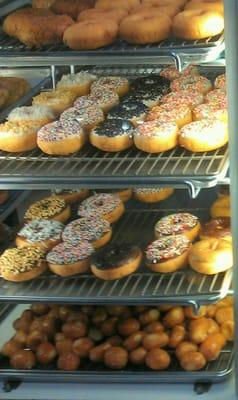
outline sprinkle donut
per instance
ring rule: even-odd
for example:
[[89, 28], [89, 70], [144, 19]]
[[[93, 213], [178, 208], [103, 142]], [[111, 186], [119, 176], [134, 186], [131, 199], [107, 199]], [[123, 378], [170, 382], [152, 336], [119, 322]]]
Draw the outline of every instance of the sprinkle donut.
[[95, 106], [89, 106], [85, 108], [81, 108], [81, 109], [73, 107], [68, 109], [62, 113], [60, 117], [60, 121], [63, 123], [67, 123], [72, 121], [76, 121], [80, 124], [89, 132], [96, 126], [101, 122], [104, 121], [104, 114], [102, 110], [98, 107], [94, 105]]
[[171, 103], [175, 106], [180, 106], [181, 104], [186, 105], [192, 108], [198, 105], [203, 103], [204, 99], [203, 95], [200, 93], [194, 91], [188, 90], [182, 90], [178, 92], [173, 92], [168, 94], [163, 97], [161, 101], [163, 104], [166, 103]]
[[97, 216], [107, 220], [110, 223], [116, 222], [120, 218], [124, 212], [124, 205], [118, 196], [110, 194], [104, 193], [99, 194], [95, 194], [82, 202], [78, 209], [78, 215], [84, 217]]
[[205, 97], [205, 102], [207, 103], [211, 103], [226, 108], [227, 106], [227, 97], [226, 92], [222, 89], [215, 89], [208, 93]]
[[160, 76], [164, 77], [170, 81], [172, 81], [181, 77], [184, 77], [190, 75], [199, 75], [199, 72], [197, 67], [193, 65], [190, 65], [181, 72], [179, 72], [177, 68], [173, 66], [168, 67], [164, 69], [160, 72]]
[[174, 122], [177, 124], [178, 128], [180, 128], [189, 123], [192, 121], [192, 116], [191, 109], [187, 106], [182, 105], [178, 106], [174, 106], [173, 103], [165, 103], [165, 104], [153, 108], [148, 114], [146, 118], [146, 121], [151, 121], [156, 120], [166, 122]]
[[71, 244], [64, 242], [59, 244], [52, 249], [47, 255], [46, 259], [51, 270], [53, 272], [56, 274], [64, 277], [86, 272], [89, 270], [90, 262], [90, 256], [93, 254], [94, 250], [93, 246], [87, 241], [82, 241], [76, 246], [72, 246]]
[[101, 150], [111, 152], [116, 152], [124, 150], [132, 146], [133, 142], [133, 138], [134, 128], [132, 124], [128, 121], [121, 119], [109, 119], [91, 131], [90, 136], [90, 141], [92, 145]]
[[120, 104], [126, 104], [128, 105], [139, 102], [142, 103], [149, 108], [151, 108], [155, 106], [159, 103], [162, 98], [162, 94], [155, 88], [148, 90], [146, 87], [144, 90], [136, 91], [135, 90], [130, 92], [124, 97], [122, 103]]
[[109, 90], [116, 92], [121, 98], [123, 96], [128, 92], [129, 88], [129, 84], [128, 79], [124, 78], [125, 77], [112, 76], [108, 76], [106, 77], [102, 77], [100, 78], [92, 84], [91, 89], [91, 93], [93, 94], [95, 90], [98, 92], [98, 90], [102, 91], [106, 89]]
[[178, 91], [185, 90], [189, 90], [197, 92], [204, 94], [208, 93], [212, 88], [212, 84], [211, 83], [206, 77], [194, 75], [188, 75], [190, 76], [181, 77], [172, 81], [171, 86], [171, 90], [176, 92]]
[[191, 247], [191, 243], [186, 236], [182, 235], [177, 235], [175, 236], [170, 236], [161, 238], [153, 242], [147, 247], [146, 252], [146, 264], [148, 268], [155, 272], [166, 273], [170, 273], [180, 269], [186, 266], [188, 258], [189, 251]]
[[94, 248], [99, 248], [106, 244], [111, 238], [112, 233], [109, 222], [105, 220], [95, 217], [84, 217], [86, 218], [81, 218], [73, 221], [68, 224], [65, 228], [63, 232], [62, 237], [63, 241], [71, 244], [72, 245], [76, 246], [82, 241], [87, 241], [91, 243]]
[[184, 234], [182, 235], [186, 236], [191, 242], [196, 238], [198, 234], [200, 229], [200, 225], [199, 221], [197, 217], [189, 213], [175, 213], [177, 214], [172, 214], [164, 217], [156, 223], [155, 228], [155, 235], [158, 239], [165, 236], [171, 236]]
[[153, 203], [158, 202], [164, 200], [172, 195], [174, 191], [174, 189], [170, 188], [134, 188], [134, 197], [138, 200], [145, 203]]
[[24, 219], [28, 222], [32, 221], [36, 219], [53, 219], [57, 221], [64, 222], [70, 217], [70, 207], [66, 205], [64, 200], [56, 196], [51, 196], [38, 201], [31, 205], [24, 215]]
[[226, 90], [226, 74], [222, 74], [218, 76], [217, 76], [214, 83], [214, 87], [217, 89], [221, 89]]
[[193, 118], [194, 121], [204, 119], [210, 118], [214, 118], [226, 122], [228, 121], [228, 115], [227, 108], [221, 105], [213, 103], [203, 103], [205, 104], [201, 104], [194, 108], [192, 112]]
[[112, 108], [119, 104], [119, 97], [117, 93], [111, 90], [99, 88], [95, 88], [93, 94], [90, 94], [90, 99], [92, 99], [93, 100], [95, 105], [102, 109], [104, 113], [108, 113], [110, 110]]
[[168, 122], [158, 121], [154, 121], [146, 122], [139, 125], [138, 126], [134, 133], [134, 143], [137, 148], [143, 151], [150, 153], [157, 153], [166, 151], [172, 149], [177, 146], [178, 140], [178, 128], [176, 124], [172, 122]]
[[89, 96], [91, 95], [86, 95], [88, 96], [82, 96], [77, 98], [75, 101], [73, 106], [78, 109], [80, 109], [94, 106], [95, 104], [94, 100]]

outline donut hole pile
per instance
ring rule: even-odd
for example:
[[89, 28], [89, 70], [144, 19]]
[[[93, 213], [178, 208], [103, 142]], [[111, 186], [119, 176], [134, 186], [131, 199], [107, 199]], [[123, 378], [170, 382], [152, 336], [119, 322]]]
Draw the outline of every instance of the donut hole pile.
[[197, 316], [190, 307], [184, 307], [167, 305], [156, 307], [137, 306], [133, 307], [121, 306], [71, 306], [39, 304], [33, 304], [30, 309], [25, 310], [19, 318], [14, 321], [13, 326], [15, 330], [14, 336], [4, 344], [1, 350], [1, 354], [8, 359], [13, 369], [28, 370], [35, 368], [58, 369], [64, 371], [73, 371], [87, 368], [87, 362], [114, 370], [123, 370], [128, 366], [135, 369], [139, 366], [148, 369], [158, 371], [168, 369], [173, 359], [177, 360], [183, 370], [190, 371], [196, 371], [205, 368], [208, 362], [216, 360], [227, 342], [234, 340], [234, 321], [233, 300], [230, 296], [214, 305], [202, 306]]

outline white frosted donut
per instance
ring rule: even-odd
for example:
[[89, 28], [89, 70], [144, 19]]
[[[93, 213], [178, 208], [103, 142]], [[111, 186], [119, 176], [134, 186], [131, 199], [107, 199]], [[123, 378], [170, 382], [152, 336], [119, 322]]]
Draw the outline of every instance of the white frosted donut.
[[57, 89], [70, 89], [74, 91], [77, 95], [81, 96], [86, 94], [89, 93], [90, 87], [93, 81], [95, 81], [97, 77], [94, 75], [83, 71], [76, 74], [73, 74], [63, 75], [61, 79], [57, 84]]

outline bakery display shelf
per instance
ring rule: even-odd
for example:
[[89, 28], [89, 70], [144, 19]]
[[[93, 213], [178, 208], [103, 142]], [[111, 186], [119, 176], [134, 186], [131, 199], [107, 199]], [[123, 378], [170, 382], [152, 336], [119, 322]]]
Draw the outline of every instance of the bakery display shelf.
[[[90, 274], [86, 274], [65, 278], [58, 277], [49, 272], [29, 282], [17, 283], [0, 280], [0, 300], [5, 302], [14, 303], [44, 302], [76, 304], [125, 304], [131, 305], [136, 304], [152, 305], [162, 303], [168, 304], [192, 305], [196, 311], [203, 304], [213, 303], [226, 296], [231, 286], [232, 270], [210, 276], [196, 273], [188, 267], [171, 274], [164, 274], [154, 273], [146, 268], [144, 260], [136, 273], [115, 281], [103, 281]], [[143, 251], [154, 238], [153, 229], [157, 221], [165, 215], [180, 211], [190, 212], [198, 216], [201, 221], [206, 221], [210, 218], [207, 206], [209, 199], [208, 193], [203, 197], [204, 207], [198, 205], [201, 197], [193, 201], [186, 198], [186, 190], [180, 195], [176, 193], [165, 201], [165, 205], [147, 206], [139, 205], [138, 209], [133, 201], [128, 207], [124, 215], [113, 227], [113, 233], [112, 242], [119, 243], [126, 241], [136, 243]]]
[[20, 191], [10, 191], [8, 200], [2, 205], [0, 205], [0, 222], [3, 222], [17, 207], [19, 205], [27, 198], [29, 197], [30, 193], [29, 191], [22, 191], [18, 190]]

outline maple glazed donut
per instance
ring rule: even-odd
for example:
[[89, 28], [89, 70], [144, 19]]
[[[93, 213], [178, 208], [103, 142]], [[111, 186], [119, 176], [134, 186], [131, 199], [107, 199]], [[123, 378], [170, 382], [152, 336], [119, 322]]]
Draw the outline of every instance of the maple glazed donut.
[[178, 140], [178, 128], [176, 124], [172, 122], [168, 122], [158, 121], [154, 121], [146, 122], [141, 124], [135, 129], [134, 136], [134, 143], [137, 148], [143, 151], [150, 153], [157, 153], [166, 151], [172, 149], [177, 146]]
[[73, 246], [70, 244], [65, 242], [61, 243], [56, 246], [47, 254], [46, 259], [50, 270], [56, 274], [63, 277], [75, 275], [75, 274], [87, 272], [89, 270], [90, 262], [90, 256], [93, 254], [94, 250], [93, 246], [87, 241], [80, 241], [77, 246]]
[[212, 89], [212, 85], [210, 81], [205, 77], [197, 75], [189, 75], [184, 77], [184, 76], [174, 80], [171, 83], [171, 90], [176, 92], [178, 91], [185, 90], [189, 90], [202, 93], [202, 94], [206, 94], [207, 93]]
[[199, 92], [197, 92], [190, 90], [183, 90], [176, 92], [172, 92], [164, 96], [161, 100], [162, 104], [168, 103], [172, 103], [175, 106], [180, 106], [181, 104], [186, 105], [192, 108], [196, 107], [198, 105], [203, 103], [204, 99], [203, 94]]
[[94, 75], [83, 71], [76, 74], [73, 74], [63, 75], [61, 79], [57, 84], [56, 88], [60, 90], [65, 90], [69, 89], [75, 92], [77, 96], [82, 96], [88, 94], [90, 91], [90, 87], [92, 83], [97, 77]]
[[77, 121], [87, 132], [89, 132], [100, 123], [104, 121], [104, 114], [101, 108], [100, 108], [95, 105], [91, 106], [89, 106], [81, 109], [74, 107], [72, 107], [63, 112], [60, 117], [60, 121], [63, 123], [69, 123], [73, 121]]
[[27, 246], [20, 248], [13, 248], [5, 250], [3, 254], [0, 257], [0, 266], [1, 276], [6, 280], [14, 282], [18, 282], [27, 281], [33, 279], [43, 273], [47, 268], [45, 260], [45, 251], [41, 247], [31, 246]]
[[134, 188], [133, 193], [135, 198], [140, 201], [146, 203], [153, 203], [162, 201], [169, 197], [173, 194], [174, 190], [175, 189], [169, 188]]
[[29, 223], [24, 226], [18, 233], [16, 237], [16, 243], [17, 247], [23, 247], [28, 245], [37, 246], [41, 247], [48, 250], [55, 246], [61, 241], [61, 237], [63, 230], [64, 226], [61, 222], [53, 220], [39, 219], [35, 219]]
[[37, 145], [44, 153], [52, 155], [67, 155], [76, 152], [82, 148], [86, 141], [86, 135], [83, 129], [82, 124], [72, 119], [73, 120], [56, 121], [51, 123], [44, 126], [38, 131], [37, 136]]
[[183, 235], [187, 237], [191, 242], [198, 236], [201, 226], [198, 217], [195, 216], [189, 213], [178, 213], [176, 214], [172, 214], [164, 217], [157, 222], [155, 226], [155, 235], [158, 239], [166, 236]]
[[133, 142], [133, 138], [134, 128], [132, 124], [128, 121], [121, 119], [108, 119], [103, 123], [95, 128], [90, 132], [90, 141], [93, 146], [101, 150], [111, 152], [116, 152], [124, 150], [132, 146]]
[[97, 216], [111, 223], [115, 222], [121, 217], [125, 210], [124, 205], [120, 198], [116, 195], [105, 193], [97, 194], [88, 198], [82, 202], [78, 209], [78, 215], [81, 217], [90, 217]]
[[191, 109], [187, 106], [186, 105], [174, 106], [173, 103], [164, 103], [164, 104], [152, 108], [152, 110], [148, 113], [146, 117], [146, 121], [152, 121], [154, 120], [166, 122], [175, 122], [178, 127], [179, 128], [180, 128], [189, 123], [192, 121], [192, 116]]
[[51, 219], [62, 222], [66, 222], [69, 217], [71, 213], [70, 208], [65, 202], [64, 200], [56, 196], [50, 196], [36, 202], [29, 207], [24, 216], [25, 221], [29, 222], [38, 219]]
[[191, 247], [191, 243], [186, 236], [182, 235], [177, 235], [175, 236], [169, 236], [160, 238], [153, 242], [147, 247], [146, 252], [146, 264], [149, 269], [155, 272], [166, 273], [170, 273], [180, 269], [186, 266], [188, 258], [189, 251]]
[[111, 227], [109, 222], [104, 219], [98, 218], [100, 217], [86, 217], [75, 220], [69, 223], [65, 228], [62, 235], [62, 240], [72, 245], [76, 246], [82, 241], [87, 241], [91, 243], [94, 248], [99, 248], [103, 246], [111, 239], [112, 233]]
[[183, 76], [194, 75], [199, 75], [199, 72], [197, 66], [191, 65], [187, 67], [181, 72], [179, 72], [177, 68], [175, 66], [171, 66], [163, 69], [162, 70], [160, 73], [160, 76], [164, 77], [171, 81], [172, 81], [175, 79], [177, 79]]
[[190, 151], [195, 152], [200, 152], [211, 151], [219, 148], [225, 145], [228, 141], [228, 130], [227, 123], [219, 120], [211, 119], [202, 119], [204, 120], [195, 121], [181, 128], [179, 136], [179, 144], [183, 147]]
[[39, 128], [38, 126], [30, 122], [24, 123], [26, 122], [9, 121], [4, 123], [0, 124], [0, 149], [4, 151], [11, 152], [22, 152], [31, 150], [37, 147], [36, 145], [37, 139], [37, 131]]
[[202, 227], [200, 231], [199, 236], [201, 240], [210, 238], [221, 239], [230, 241], [232, 240], [231, 231], [231, 225], [230, 218], [228, 217], [220, 217], [211, 220], [208, 222], [202, 225]]
[[215, 88], [217, 89], [221, 89], [226, 90], [226, 74], [224, 73], [225, 74], [218, 75], [215, 80], [214, 85]]

